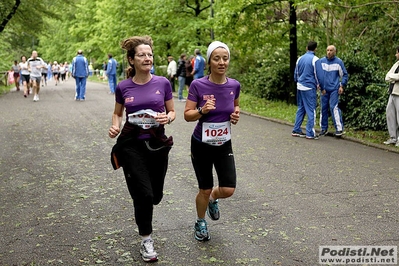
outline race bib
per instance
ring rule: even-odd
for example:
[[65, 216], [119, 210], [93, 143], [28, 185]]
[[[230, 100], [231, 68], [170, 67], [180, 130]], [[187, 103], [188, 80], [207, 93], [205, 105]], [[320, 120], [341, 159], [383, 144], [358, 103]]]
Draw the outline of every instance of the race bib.
[[216, 123], [208, 122], [204, 122], [202, 126], [202, 142], [211, 145], [215, 146], [219, 146], [223, 144], [231, 139], [231, 126], [230, 121], [225, 121], [227, 122]]
[[148, 129], [154, 127], [158, 127], [159, 123], [154, 119], [157, 115], [157, 113], [150, 109], [144, 109], [146, 110], [141, 110], [137, 112], [128, 115], [128, 122], [135, 125], [139, 126], [144, 129]]

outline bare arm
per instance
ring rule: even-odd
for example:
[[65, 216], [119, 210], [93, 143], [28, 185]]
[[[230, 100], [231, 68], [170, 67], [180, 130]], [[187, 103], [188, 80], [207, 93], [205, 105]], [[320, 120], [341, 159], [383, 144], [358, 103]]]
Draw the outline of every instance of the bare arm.
[[109, 137], [111, 138], [115, 138], [120, 132], [120, 128], [122, 120], [123, 115], [124, 105], [123, 105], [119, 103], [115, 103], [115, 106], [114, 111], [112, 117], [112, 125], [109, 130]]
[[230, 115], [231, 121], [231, 123], [235, 125], [239, 120], [240, 115], [239, 98], [238, 98], [234, 100], [234, 112]]

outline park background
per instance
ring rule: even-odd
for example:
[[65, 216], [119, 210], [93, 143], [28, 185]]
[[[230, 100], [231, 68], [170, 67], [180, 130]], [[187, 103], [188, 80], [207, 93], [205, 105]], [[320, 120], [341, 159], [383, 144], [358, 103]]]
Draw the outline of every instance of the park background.
[[[308, 40], [318, 41], [317, 57], [324, 57], [327, 45], [334, 44], [338, 51], [337, 56], [343, 60], [350, 76], [348, 85], [339, 105], [343, 111], [347, 136], [352, 136], [370, 142], [380, 143], [388, 137], [386, 130], [385, 108], [388, 96], [384, 76], [395, 61], [395, 49], [398, 44], [398, 21], [399, 1], [340, 0], [296, 1], [261, 0], [150, 0], [120, 1], [112, 0], [4, 0], [0, 2], [0, 72], [9, 70], [14, 60], [19, 60], [21, 55], [30, 56], [32, 50], [36, 50], [45, 61], [70, 62], [80, 48], [96, 69], [101, 69], [101, 65], [110, 52], [120, 64], [118, 77], [123, 78], [123, 70], [126, 66], [126, 59], [119, 43], [127, 37], [137, 35], [150, 35], [154, 41], [154, 63], [158, 75], [165, 75], [164, 67], [167, 63], [167, 55], [173, 55], [177, 61], [181, 53], [193, 54], [195, 48], [200, 48], [205, 56], [208, 44], [213, 40], [221, 40], [229, 45], [231, 52], [229, 76], [240, 81], [242, 87], [241, 108], [249, 112], [293, 123], [295, 116], [296, 85], [293, 81], [293, 71], [297, 57], [304, 53]], [[3, 87], [3, 91], [11, 90], [10, 86]]]

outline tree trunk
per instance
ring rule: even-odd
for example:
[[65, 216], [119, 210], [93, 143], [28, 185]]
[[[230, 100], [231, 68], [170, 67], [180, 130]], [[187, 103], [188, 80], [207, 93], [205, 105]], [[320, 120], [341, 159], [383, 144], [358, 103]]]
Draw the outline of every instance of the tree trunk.
[[290, 41], [290, 76], [289, 78], [290, 82], [289, 95], [287, 95], [287, 102], [290, 103], [296, 103], [296, 95], [297, 91], [295, 82], [294, 81], [294, 73], [296, 65], [297, 57], [297, 35], [296, 20], [297, 22], [296, 10], [294, 6], [294, 2], [290, 1], [289, 3], [290, 7], [290, 15], [289, 19], [290, 29], [290, 33], [289, 37]]
[[21, 0], [16, 0], [16, 2], [9, 14], [4, 18], [0, 25], [0, 33], [4, 30], [6, 26], [16, 12], [21, 2]]

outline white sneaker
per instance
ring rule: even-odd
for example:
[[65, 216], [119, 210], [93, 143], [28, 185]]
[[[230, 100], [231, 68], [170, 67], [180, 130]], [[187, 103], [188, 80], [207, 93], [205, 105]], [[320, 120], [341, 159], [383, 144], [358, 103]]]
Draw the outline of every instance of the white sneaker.
[[33, 100], [35, 102], [39, 101], [37, 99], [37, 95], [34, 95]]
[[386, 141], [382, 143], [386, 145], [396, 144], [397, 142], [397, 140], [395, 138], [391, 138]]
[[140, 252], [142, 256], [142, 259], [147, 262], [154, 262], [158, 260], [157, 255], [157, 253], [155, 252], [153, 244], [154, 244], [153, 240], [151, 239], [147, 239], [141, 243]]

